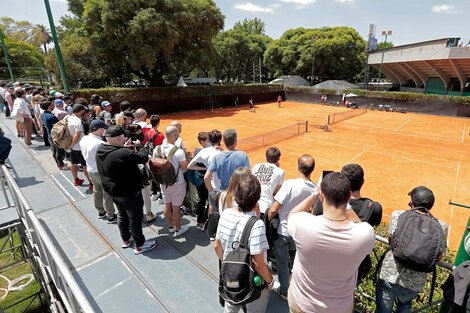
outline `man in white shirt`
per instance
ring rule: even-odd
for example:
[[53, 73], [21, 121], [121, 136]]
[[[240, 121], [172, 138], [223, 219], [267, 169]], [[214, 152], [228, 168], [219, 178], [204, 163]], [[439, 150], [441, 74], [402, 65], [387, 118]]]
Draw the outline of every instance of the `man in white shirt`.
[[93, 198], [95, 207], [99, 213], [98, 217], [101, 219], [107, 219], [108, 223], [113, 224], [117, 222], [114, 205], [111, 196], [103, 190], [101, 181], [96, 162], [96, 153], [99, 146], [104, 143], [103, 138], [105, 130], [108, 126], [105, 122], [99, 119], [96, 119], [90, 122], [90, 133], [82, 138], [79, 143], [81, 152], [86, 162], [88, 174], [93, 184]]
[[261, 218], [261, 220], [267, 209], [271, 208], [274, 200], [274, 196], [279, 190], [284, 180], [284, 171], [279, 166], [279, 162], [281, 155], [281, 151], [276, 147], [269, 147], [266, 151], [266, 163], [255, 164], [252, 170], [253, 175], [255, 175], [259, 181], [261, 185], [261, 195], [259, 203]]
[[73, 114], [69, 116], [67, 122], [70, 136], [72, 137], [71, 152], [71, 171], [74, 181], [74, 186], [80, 186], [85, 180], [78, 178], [78, 164], [81, 164], [83, 168], [83, 172], [89, 182], [89, 189], [93, 191], [93, 185], [88, 175], [87, 170], [87, 165], [85, 160], [81, 152], [79, 143], [84, 135], [82, 120], [81, 118], [85, 112], [86, 107], [81, 104], [75, 104], [73, 107]]
[[[181, 123], [176, 120], [170, 123], [170, 126], [173, 126], [177, 128], [178, 132], [178, 137], [174, 144], [176, 146], [184, 150], [186, 154], [186, 149], [184, 145], [183, 140], [180, 136], [182, 130], [182, 126]], [[166, 138], [163, 140], [163, 144], [165, 144], [167, 143]]]
[[276, 253], [277, 270], [280, 287], [273, 290], [285, 299], [287, 299], [287, 293], [289, 286], [289, 269], [291, 252], [296, 252], [295, 244], [287, 228], [287, 218], [290, 212], [301, 202], [315, 191], [316, 185], [310, 178], [315, 166], [315, 161], [312, 156], [305, 154], [298, 159], [298, 168], [299, 178], [295, 179], [290, 179], [284, 182], [274, 198], [274, 202], [268, 213], [269, 221], [279, 213], [278, 239], [274, 240], [274, 245]]
[[153, 157], [161, 157], [163, 156], [169, 160], [173, 166], [177, 176], [177, 180], [173, 185], [167, 186], [161, 184], [160, 187], [162, 192], [163, 200], [165, 205], [164, 210], [164, 215], [169, 224], [169, 231], [174, 233], [174, 237], [180, 236], [189, 230], [189, 225], [182, 225], [182, 216], [180, 207], [183, 203], [186, 193], [186, 183], [183, 172], [187, 170], [188, 163], [185, 152], [180, 148], [175, 145], [179, 133], [177, 128], [173, 126], [167, 126], [165, 135], [167, 143], [164, 143], [154, 149]]

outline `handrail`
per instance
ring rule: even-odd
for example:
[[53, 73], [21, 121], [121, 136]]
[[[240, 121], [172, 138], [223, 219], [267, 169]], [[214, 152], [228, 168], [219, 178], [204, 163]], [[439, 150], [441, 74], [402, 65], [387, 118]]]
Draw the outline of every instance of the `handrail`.
[[[35, 214], [27, 200], [11, 174], [3, 164], [0, 172], [4, 175], [1, 179], [6, 181], [21, 220], [25, 225], [25, 229], [28, 233], [28, 239], [33, 241], [32, 243], [40, 255], [42, 261], [58, 292], [61, 296], [61, 300], [66, 308], [68, 312], [81, 313], [94, 313], [95, 311], [70, 271], [60, 253], [55, 247], [53, 242]], [[2, 183], [3, 190], [5, 191], [5, 184]]]

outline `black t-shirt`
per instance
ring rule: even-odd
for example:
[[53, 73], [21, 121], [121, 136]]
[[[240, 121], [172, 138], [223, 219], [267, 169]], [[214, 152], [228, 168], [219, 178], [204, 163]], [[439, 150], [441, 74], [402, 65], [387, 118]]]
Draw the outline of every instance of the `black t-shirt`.
[[[377, 202], [371, 200], [367, 198], [362, 198], [358, 199], [351, 199], [349, 203], [354, 211], [363, 222], [368, 222], [371, 226], [375, 226], [381, 224], [382, 214], [382, 206]], [[313, 212], [314, 215], [323, 215], [323, 209], [321, 201], [317, 201], [314, 207]], [[361, 210], [363, 206], [365, 201], [370, 201], [368, 204], [369, 208], [365, 210], [361, 213]], [[372, 212], [369, 211], [372, 210]]]

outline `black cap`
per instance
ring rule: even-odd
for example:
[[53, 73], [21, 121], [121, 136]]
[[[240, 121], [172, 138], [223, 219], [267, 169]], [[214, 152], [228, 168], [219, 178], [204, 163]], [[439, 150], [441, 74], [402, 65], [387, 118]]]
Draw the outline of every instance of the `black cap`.
[[417, 187], [416, 187], [407, 194], [411, 196], [411, 199], [414, 207], [424, 207], [429, 210], [433, 207], [435, 200], [434, 194], [431, 190], [424, 186], [419, 186]]
[[120, 125], [113, 125], [109, 127], [108, 127], [105, 134], [106, 137], [111, 137], [109, 138], [117, 137], [123, 134], [124, 134], [127, 138], [129, 134], [128, 131], [124, 130]]
[[75, 113], [80, 112], [85, 110], [87, 108], [84, 105], [80, 104], [74, 104], [73, 107], [73, 112]]
[[101, 128], [106, 129], [108, 128], [108, 126], [103, 120], [99, 119], [94, 119], [96, 120], [92, 120], [89, 125], [91, 131], [95, 131]]

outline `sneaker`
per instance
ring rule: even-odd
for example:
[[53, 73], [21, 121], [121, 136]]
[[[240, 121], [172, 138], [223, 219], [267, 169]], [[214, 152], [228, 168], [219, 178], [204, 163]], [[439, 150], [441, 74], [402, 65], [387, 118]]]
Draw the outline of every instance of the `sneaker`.
[[175, 231], [174, 235], [172, 236], [176, 237], [180, 236], [187, 232], [189, 229], [189, 225], [181, 225], [181, 226], [180, 230]]
[[285, 300], [287, 300], [287, 293], [285, 294], [281, 293], [280, 288], [281, 287], [278, 287], [271, 289], [282, 298]]
[[179, 208], [181, 209], [181, 214], [184, 215], [189, 211], [189, 209], [183, 205]]
[[200, 223], [197, 225], [197, 229], [203, 232], [205, 231], [205, 223]]
[[121, 248], [125, 249], [130, 247], [133, 241], [133, 240], [131, 237], [129, 240], [125, 241], [122, 242], [121, 247]]
[[173, 233], [177, 230], [176, 229], [174, 226], [170, 226], [169, 228], [169, 232], [172, 233]]
[[159, 204], [164, 204], [164, 202], [162, 198], [159, 198], [157, 202]]
[[102, 212], [104, 213], [99, 213], [99, 214], [98, 218], [101, 219], [105, 219], [107, 216], [106, 212]]
[[93, 183], [90, 182], [88, 186], [88, 190], [93, 191]]
[[117, 224], [117, 216], [115, 215], [111, 218], [107, 218], [107, 223], [110, 224]]
[[146, 240], [143, 245], [134, 249], [134, 253], [137, 255], [141, 254], [147, 251], [149, 251], [159, 246], [159, 244], [157, 240], [155, 239], [153, 240]]
[[155, 218], [156, 220], [156, 215], [155, 215], [151, 212], [149, 213], [147, 213], [146, 216], [146, 221], [148, 222], [152, 222]]
[[58, 167], [59, 169], [59, 170], [63, 171], [67, 171], [70, 170], [70, 167], [66, 164], [63, 165]]
[[157, 192], [157, 193], [152, 195], [151, 198], [152, 201], [155, 201], [159, 199], [161, 194], [159, 193], [161, 192]]
[[215, 241], [215, 235], [211, 237], [210, 236], [210, 241]]
[[75, 178], [73, 185], [75, 186], [79, 186], [83, 184], [84, 180], [82, 179], [77, 178], [76, 180]]

